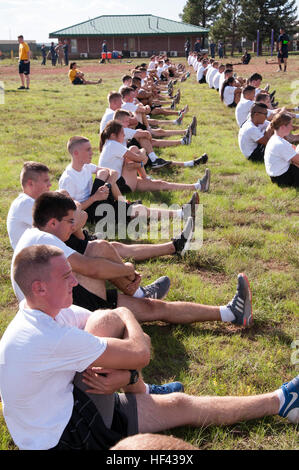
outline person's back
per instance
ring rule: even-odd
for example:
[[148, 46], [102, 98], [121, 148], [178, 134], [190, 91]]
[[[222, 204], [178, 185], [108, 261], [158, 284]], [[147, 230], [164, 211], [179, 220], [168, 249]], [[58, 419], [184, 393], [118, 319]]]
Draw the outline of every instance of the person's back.
[[10, 207], [7, 218], [7, 229], [11, 245], [14, 250], [21, 236], [25, 231], [28, 227], [29, 229], [32, 225], [32, 211], [34, 203], [34, 199], [24, 193], [20, 193], [18, 197], [13, 201]]

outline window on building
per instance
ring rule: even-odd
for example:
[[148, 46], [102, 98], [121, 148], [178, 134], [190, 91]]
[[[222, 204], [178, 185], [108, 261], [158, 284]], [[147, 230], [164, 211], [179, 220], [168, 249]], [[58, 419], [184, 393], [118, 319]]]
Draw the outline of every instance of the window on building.
[[77, 39], [71, 39], [71, 52], [73, 53], [77, 53]]
[[128, 47], [130, 51], [134, 51], [136, 50], [135, 43], [135, 38], [128, 38]]

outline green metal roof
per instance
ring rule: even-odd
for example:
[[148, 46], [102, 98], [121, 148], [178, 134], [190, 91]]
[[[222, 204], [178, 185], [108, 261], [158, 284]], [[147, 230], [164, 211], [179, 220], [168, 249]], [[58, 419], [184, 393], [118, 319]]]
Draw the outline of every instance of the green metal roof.
[[146, 15], [105, 15], [50, 33], [48, 37], [65, 37], [104, 36], [125, 36], [140, 35], [144, 36], [155, 35], [196, 34], [209, 33], [208, 29], [185, 23], [179, 22], [148, 14]]

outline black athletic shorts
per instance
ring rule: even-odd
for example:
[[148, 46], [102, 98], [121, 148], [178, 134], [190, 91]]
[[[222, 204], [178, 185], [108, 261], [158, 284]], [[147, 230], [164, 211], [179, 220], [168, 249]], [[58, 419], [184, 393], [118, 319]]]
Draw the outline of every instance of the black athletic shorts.
[[288, 58], [288, 51], [281, 51], [283, 52], [278, 52], [277, 56], [279, 56], [277, 57], [281, 59], [285, 58]]
[[68, 246], [73, 249], [77, 252], [81, 254], [84, 254], [88, 243], [88, 239], [86, 235], [84, 240], [80, 239], [74, 235], [70, 235], [72, 236], [64, 243]]
[[283, 186], [299, 187], [299, 169], [296, 165], [290, 164], [289, 168], [286, 172], [281, 175], [275, 177], [271, 177], [272, 182], [277, 184], [278, 186], [285, 187]]
[[124, 194], [131, 192], [132, 192], [132, 190], [126, 183], [125, 179], [121, 176], [116, 182], [116, 183], [118, 186], [121, 193]]
[[74, 85], [79, 85], [84, 84], [83, 80], [81, 78], [77, 77], [76, 76], [72, 83]]
[[139, 142], [133, 137], [133, 138], [128, 140], [127, 142], [127, 146], [128, 148], [132, 146], [136, 146], [140, 149], [142, 148]]
[[104, 299], [92, 293], [79, 284], [73, 288], [73, 304], [81, 307], [93, 312], [94, 311], [100, 309], [113, 309], [117, 308], [118, 298], [118, 294], [117, 289], [107, 289], [106, 294], [107, 300]]
[[233, 108], [234, 108], [238, 105], [234, 102], [230, 104], [229, 103], [228, 107]]
[[147, 130], [146, 126], [145, 125], [140, 123], [139, 121], [135, 129]]
[[123, 438], [138, 433], [138, 423], [136, 399], [134, 394], [115, 394], [115, 404], [112, 424], [110, 429], [106, 427], [100, 414], [90, 397], [75, 385], [73, 390], [74, 404], [70, 420], [65, 428], [57, 445], [49, 450], [107, 450]]
[[26, 63], [25, 62], [24, 60], [20, 60], [19, 63], [19, 74], [29, 75], [30, 73], [30, 61]]
[[258, 144], [256, 148], [248, 158], [248, 160], [254, 161], [258, 161], [263, 162], [264, 160], [265, 145], [261, 144]]

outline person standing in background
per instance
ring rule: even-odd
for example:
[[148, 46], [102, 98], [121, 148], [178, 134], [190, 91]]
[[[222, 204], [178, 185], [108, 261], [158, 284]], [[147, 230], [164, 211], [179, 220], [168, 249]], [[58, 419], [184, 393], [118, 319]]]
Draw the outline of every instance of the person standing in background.
[[[28, 45], [24, 40], [23, 35], [19, 35], [18, 37], [19, 47], [19, 74], [21, 81], [21, 86], [17, 89], [25, 89], [29, 89], [30, 81], [30, 49]], [[25, 87], [25, 76], [26, 78], [26, 88]]]
[[46, 47], [44, 44], [41, 46], [42, 60], [41, 65], [46, 65], [46, 61], [47, 55], [46, 51]]
[[69, 61], [68, 56], [68, 46], [69, 48], [67, 40], [64, 40], [64, 43], [62, 47], [64, 54], [64, 59], [65, 65], [68, 65]]
[[280, 28], [280, 34], [278, 38], [277, 45], [278, 43], [278, 61], [279, 67], [277, 71], [282, 71], [282, 62], [284, 65], [284, 72], [286, 72], [287, 68], [288, 49], [289, 37], [286, 33], [284, 29], [285, 28]]

